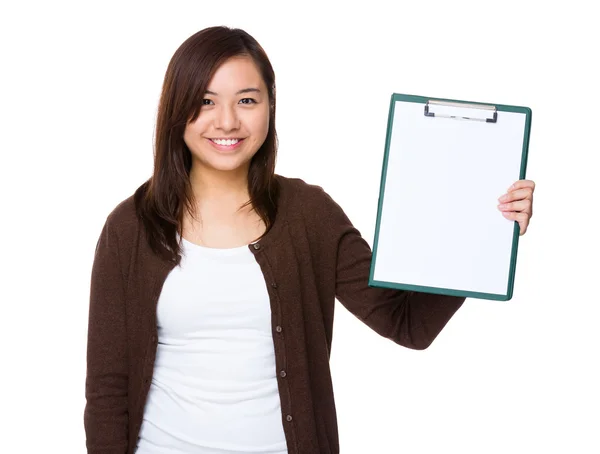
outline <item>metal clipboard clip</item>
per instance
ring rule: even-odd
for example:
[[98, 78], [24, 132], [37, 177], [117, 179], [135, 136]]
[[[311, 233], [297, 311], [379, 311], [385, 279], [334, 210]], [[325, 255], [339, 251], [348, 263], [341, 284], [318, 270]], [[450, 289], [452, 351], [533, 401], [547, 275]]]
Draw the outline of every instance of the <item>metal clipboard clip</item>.
[[497, 123], [497, 107], [489, 105], [452, 102], [448, 101], [429, 100], [424, 107], [424, 115], [430, 117], [438, 117], [467, 120], [481, 121], [491, 123]]

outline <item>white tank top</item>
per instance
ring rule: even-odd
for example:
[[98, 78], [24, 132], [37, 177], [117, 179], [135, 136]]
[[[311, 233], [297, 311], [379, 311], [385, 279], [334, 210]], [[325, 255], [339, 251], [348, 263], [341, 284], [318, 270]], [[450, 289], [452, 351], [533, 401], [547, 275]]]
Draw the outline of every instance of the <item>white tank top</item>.
[[200, 246], [183, 239], [182, 265], [173, 269], [165, 281], [158, 301], [157, 314], [159, 339], [152, 381], [146, 403], [136, 454], [283, 454], [287, 453], [277, 381], [271, 323], [271, 311], [265, 278], [254, 256], [246, 246], [229, 249], [219, 249]]

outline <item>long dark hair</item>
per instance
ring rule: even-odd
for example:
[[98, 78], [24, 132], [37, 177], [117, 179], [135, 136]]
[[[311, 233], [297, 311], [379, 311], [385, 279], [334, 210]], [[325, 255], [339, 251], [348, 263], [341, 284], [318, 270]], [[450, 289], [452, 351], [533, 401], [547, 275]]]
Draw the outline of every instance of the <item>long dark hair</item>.
[[153, 252], [165, 259], [179, 264], [181, 257], [181, 241], [177, 241], [177, 233], [182, 237], [184, 210], [195, 215], [195, 201], [189, 177], [192, 163], [191, 153], [183, 139], [186, 123], [195, 121], [200, 113], [203, 97], [209, 82], [219, 66], [231, 57], [247, 56], [253, 59], [266, 85], [270, 104], [270, 116], [268, 134], [263, 144], [251, 160], [248, 175], [248, 189], [250, 198], [240, 209], [250, 204], [265, 223], [268, 231], [273, 224], [277, 213], [277, 202], [280, 190], [275, 177], [275, 167], [278, 143], [275, 125], [276, 96], [274, 71], [265, 51], [253, 37], [241, 29], [218, 26], [204, 29], [191, 36], [181, 44], [172, 57], [165, 74], [157, 115], [154, 148], [154, 168], [152, 177], [139, 187], [134, 196], [137, 214], [145, 231], [147, 240]]

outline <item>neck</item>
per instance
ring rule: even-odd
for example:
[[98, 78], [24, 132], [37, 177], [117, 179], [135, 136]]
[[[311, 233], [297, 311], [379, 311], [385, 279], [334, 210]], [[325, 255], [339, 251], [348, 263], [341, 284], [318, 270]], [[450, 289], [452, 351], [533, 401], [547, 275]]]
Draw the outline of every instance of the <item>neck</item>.
[[230, 206], [236, 209], [250, 198], [248, 190], [248, 179], [247, 168], [243, 167], [232, 171], [222, 171], [206, 168], [199, 169], [193, 166], [190, 172], [190, 180], [194, 196], [199, 206], [217, 204], [224, 206]]

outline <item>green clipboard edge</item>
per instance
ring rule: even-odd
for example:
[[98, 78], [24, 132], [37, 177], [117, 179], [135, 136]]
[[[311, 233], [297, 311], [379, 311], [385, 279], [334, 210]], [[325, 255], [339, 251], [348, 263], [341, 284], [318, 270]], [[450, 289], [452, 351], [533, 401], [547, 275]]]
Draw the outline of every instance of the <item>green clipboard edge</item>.
[[532, 114], [532, 110], [527, 107], [496, 104], [492, 103], [450, 99], [446, 98], [430, 97], [393, 93], [391, 97], [388, 118], [384, 157], [381, 178], [377, 216], [374, 240], [374, 248], [372, 258], [368, 286], [375, 287], [392, 288], [426, 293], [439, 294], [462, 297], [468, 297], [492, 300], [507, 301], [512, 298], [513, 292], [517, 257], [519, 234], [520, 230], [518, 222], [514, 220], [514, 231], [508, 283], [506, 294], [499, 294], [450, 289], [380, 281], [373, 278], [377, 255], [378, 242], [386, 176], [395, 106], [396, 101], [412, 102], [425, 104], [431, 100], [484, 105], [494, 105], [498, 111], [521, 113], [526, 115], [523, 145], [519, 180], [526, 178], [526, 171]]

